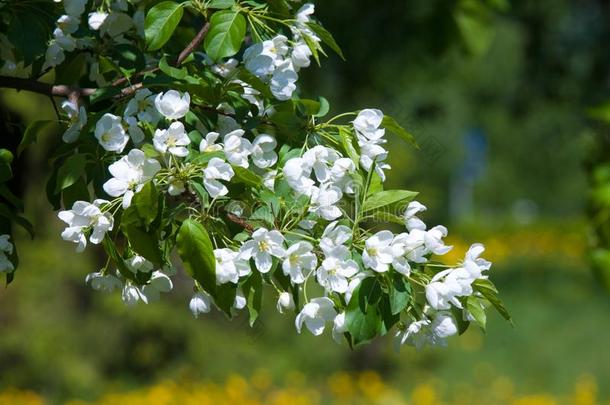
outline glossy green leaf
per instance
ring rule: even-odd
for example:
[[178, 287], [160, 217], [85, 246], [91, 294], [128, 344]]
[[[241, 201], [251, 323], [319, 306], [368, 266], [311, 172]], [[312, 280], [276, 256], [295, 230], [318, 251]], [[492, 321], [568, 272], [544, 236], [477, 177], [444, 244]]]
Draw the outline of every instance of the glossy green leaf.
[[58, 193], [76, 183], [85, 171], [86, 161], [84, 154], [75, 154], [68, 157], [60, 167], [57, 173], [57, 178], [56, 182], [55, 193]]
[[397, 204], [404, 204], [414, 199], [418, 193], [416, 192], [405, 190], [385, 190], [369, 196], [363, 204], [363, 212], [371, 211]]
[[213, 251], [213, 246], [207, 231], [203, 225], [193, 219], [187, 219], [182, 224], [180, 228], [176, 239], [178, 252], [188, 274], [196, 280], [209, 293], [214, 296], [216, 287], [216, 278], [215, 259]]
[[234, 169], [235, 175], [232, 180], [238, 183], [241, 183], [251, 187], [260, 187], [263, 181], [261, 177], [249, 170], [239, 166], [233, 166], [233, 171]]
[[313, 22], [308, 22], [307, 25], [320, 39], [344, 60], [345, 58], [341, 49], [330, 32], [328, 32], [325, 28], [318, 24]]
[[148, 51], [154, 51], [160, 49], [170, 38], [180, 21], [183, 15], [183, 3], [178, 3], [171, 1], [164, 1], [151, 8], [146, 16], [145, 23], [145, 35]]
[[478, 279], [472, 283], [474, 289], [479, 292], [493, 305], [503, 318], [504, 318], [512, 323], [512, 318], [510, 314], [501, 300], [498, 295], [498, 291], [494, 284], [490, 280], [486, 279]]
[[410, 143], [417, 148], [419, 148], [414, 136], [403, 128], [395, 119], [390, 116], [385, 115], [382, 122], [381, 126], [387, 130], [393, 133], [398, 136], [402, 139]]
[[131, 248], [137, 253], [158, 266], [162, 265], [163, 261], [160, 251], [158, 240], [155, 234], [135, 225], [123, 226], [123, 230], [128, 238]]
[[392, 314], [398, 314], [407, 307], [411, 299], [411, 287], [403, 275], [399, 273], [393, 273], [391, 276], [392, 283], [389, 292], [389, 301], [390, 307]]
[[238, 12], [230, 10], [223, 10], [213, 14], [210, 20], [211, 27], [204, 41], [204, 47], [209, 57], [216, 61], [226, 57], [233, 56], [238, 52], [245, 37], [246, 29], [246, 21], [243, 15]]

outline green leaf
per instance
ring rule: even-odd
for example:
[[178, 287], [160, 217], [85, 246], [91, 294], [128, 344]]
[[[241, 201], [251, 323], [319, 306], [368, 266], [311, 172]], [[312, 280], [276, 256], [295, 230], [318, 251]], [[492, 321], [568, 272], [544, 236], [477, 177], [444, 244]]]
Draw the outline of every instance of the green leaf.
[[216, 61], [226, 57], [233, 56], [238, 52], [245, 37], [246, 29], [246, 21], [243, 15], [238, 12], [230, 10], [223, 10], [213, 14], [210, 20], [211, 27], [204, 41], [204, 47], [209, 57]]
[[151, 180], [143, 186], [141, 190], [134, 195], [130, 208], [134, 207], [145, 226], [149, 226], [157, 217], [158, 211], [158, 198], [159, 194], [155, 185]]
[[345, 58], [341, 49], [333, 37], [331, 33], [324, 28], [318, 24], [313, 22], [308, 22], [307, 25], [318, 37], [345, 61]]
[[171, 77], [176, 79], [181, 80], [185, 79], [188, 74], [187, 70], [183, 68], [178, 68], [170, 66], [167, 60], [167, 56], [163, 56], [159, 62], [159, 69], [164, 73]]
[[419, 148], [414, 136], [403, 128], [404, 127], [400, 126], [396, 120], [390, 116], [384, 115], [381, 126], [398, 136], [402, 139], [410, 143], [417, 148]]
[[378, 280], [374, 277], [370, 277], [363, 280], [360, 284], [354, 291], [346, 309], [346, 322], [347, 328], [353, 340], [353, 345], [358, 345], [372, 340], [378, 333], [381, 328], [382, 319], [378, 311], [377, 304], [381, 298], [382, 291]]
[[369, 196], [363, 204], [363, 212], [366, 212], [397, 204], [403, 204], [413, 200], [418, 193], [416, 192], [405, 190], [385, 190]]
[[249, 220], [259, 220], [264, 222], [269, 226], [273, 227], [275, 219], [271, 211], [271, 207], [264, 206], [259, 208], [250, 216]]
[[501, 300], [498, 295], [498, 291], [494, 284], [487, 279], [478, 279], [473, 282], [473, 288], [480, 293], [493, 305], [503, 318], [512, 323], [512, 318], [510, 314]]
[[183, 3], [176, 3], [172, 1], [164, 1], [151, 8], [146, 16], [145, 23], [145, 35], [148, 51], [154, 51], [160, 49], [170, 38], [180, 21], [183, 15]]
[[245, 281], [242, 286], [242, 290], [246, 299], [248, 311], [249, 311], [249, 322], [251, 327], [253, 326], [259, 316], [262, 305], [262, 291], [263, 287], [262, 282], [262, 277], [260, 273], [255, 271]]
[[224, 9], [231, 8], [234, 4], [235, 6], [235, 1], [233, 0], [213, 0], [208, 3], [207, 8], [210, 9]]
[[215, 296], [216, 282], [215, 259], [213, 251], [213, 246], [207, 231], [202, 224], [192, 219], [187, 219], [182, 224], [180, 228], [176, 239], [178, 252], [188, 274], [196, 280], [202, 287], [205, 290], [213, 296]]
[[49, 120], [39, 120], [34, 122], [28, 126], [19, 145], [17, 149], [17, 156], [20, 156], [23, 151], [32, 144], [36, 142], [39, 134], [46, 128], [50, 125], [55, 123], [55, 121]]
[[479, 327], [485, 332], [486, 326], [486, 314], [482, 303], [480, 299], [474, 296], [468, 296], [466, 300], [466, 308], [472, 316]]
[[75, 154], [68, 157], [60, 167], [57, 173], [57, 177], [55, 191], [56, 194], [76, 183], [85, 171], [86, 161], [84, 154]]
[[46, 50], [46, 45], [51, 33], [49, 25], [36, 10], [41, 6], [37, 5], [34, 7], [28, 7], [24, 13], [14, 14], [8, 25], [8, 29], [6, 34], [10, 42], [18, 53], [23, 57], [25, 66], [29, 65], [39, 56], [44, 54]]
[[250, 187], [260, 187], [263, 181], [261, 177], [249, 170], [239, 166], [233, 166], [233, 168], [235, 175], [233, 179], [235, 182], [244, 184]]
[[391, 277], [392, 279], [392, 285], [389, 291], [389, 302], [392, 315], [393, 314], [398, 314], [407, 307], [410, 301], [411, 297], [411, 286], [407, 281], [402, 274], [398, 273], [393, 273]]
[[137, 253], [150, 261], [156, 265], [159, 266], [163, 264], [163, 260], [159, 248], [158, 240], [155, 234], [135, 225], [131, 224], [122, 227], [129, 241], [131, 248]]

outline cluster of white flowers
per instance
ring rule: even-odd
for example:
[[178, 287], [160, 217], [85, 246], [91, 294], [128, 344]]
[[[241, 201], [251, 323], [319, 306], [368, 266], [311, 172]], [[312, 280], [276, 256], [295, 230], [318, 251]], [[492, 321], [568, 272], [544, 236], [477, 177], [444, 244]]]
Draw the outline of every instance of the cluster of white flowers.
[[139, 286], [126, 279], [117, 271], [113, 273], [107, 271], [91, 273], [87, 275], [85, 280], [94, 290], [108, 293], [118, 289], [122, 290], [121, 297], [123, 301], [126, 305], [131, 306], [139, 302], [147, 304], [160, 299], [160, 294], [170, 292], [173, 288], [173, 284], [170, 277], [173, 273], [173, 269], [165, 268], [161, 270], [154, 270], [153, 264], [142, 257], [135, 255], [126, 261], [129, 270], [134, 273], [141, 272], [150, 273], [150, 277], [145, 285]]
[[9, 273], [15, 270], [14, 265], [7, 255], [12, 255], [14, 247], [10, 241], [10, 235], [6, 234], [2, 234], [4, 235], [0, 235], [0, 273]]
[[77, 244], [76, 252], [82, 252], [87, 244], [87, 234], [89, 234], [89, 241], [94, 244], [101, 243], [106, 233], [113, 229], [114, 221], [112, 215], [108, 212], [102, 212], [102, 206], [109, 204], [107, 200], [97, 199], [92, 204], [84, 201], [76, 201], [71, 210], [60, 211], [57, 216], [68, 225], [64, 230], [61, 235], [64, 240]]
[[310, 21], [310, 17], [314, 11], [314, 5], [309, 3], [302, 6], [296, 13], [296, 22], [292, 29], [294, 40], [290, 41], [285, 35], [279, 35], [269, 40], [254, 44], [245, 50], [243, 58], [245, 66], [249, 71], [269, 84], [271, 92], [277, 100], [289, 100], [296, 89], [296, 83], [298, 79], [298, 72], [301, 68], [310, 66], [311, 49], [305, 41], [304, 36], [314, 43], [320, 42], [320, 38], [307, 27], [306, 23]]
[[[43, 69], [59, 66], [66, 58], [65, 53], [74, 51], [78, 49], [87, 49], [93, 47], [94, 43], [89, 36], [75, 37], [81, 24], [81, 19], [88, 5], [88, 0], [63, 0], [54, 2], [63, 4], [65, 14], [59, 17], [56, 23], [56, 27], [53, 33], [53, 39], [48, 43]], [[115, 43], [130, 43], [123, 35], [134, 29], [138, 35], [143, 36], [144, 14], [142, 9], [136, 10], [131, 17], [127, 14], [128, 4], [126, 0], [114, 0], [106, 3], [107, 8], [103, 10], [92, 11], [87, 18], [87, 24], [89, 29], [94, 32], [98, 32], [101, 37], [105, 36], [109, 38]], [[99, 75], [99, 63], [92, 57], [87, 57], [90, 68], [90, 78], [97, 81], [102, 79]]]
[[[252, 304], [252, 288], [261, 288], [262, 283], [274, 286], [279, 313], [296, 312], [295, 327], [300, 334], [304, 327], [317, 337], [331, 324], [333, 337], [338, 343], [346, 337], [356, 339], [350, 332], [354, 314], [351, 302], [370, 281], [383, 281], [385, 298], [393, 291], [396, 279], [419, 291], [403, 300], [404, 306], [393, 312], [391, 321], [398, 325], [397, 343], [417, 346], [446, 344], [446, 339], [458, 332], [457, 309], [466, 321], [475, 320], [469, 298], [479, 299], [476, 280], [485, 279], [491, 264], [480, 257], [484, 246], [473, 244], [455, 269], [432, 262], [434, 256], [445, 255], [452, 247], [445, 244], [447, 229], [441, 225], [430, 228], [417, 216], [427, 209], [423, 204], [410, 200], [404, 211], [392, 216], [394, 222], [404, 221], [404, 231], [366, 230], [360, 225], [384, 208], [408, 201], [406, 197], [379, 207], [363, 209], [387, 177], [386, 129], [396, 133], [396, 126], [378, 109], [364, 109], [355, 114], [354, 120], [344, 125], [330, 125], [344, 113], [322, 124], [311, 118], [303, 145], [277, 145], [283, 135], [273, 115], [294, 96], [299, 70], [310, 65], [310, 59], [320, 46], [319, 27], [311, 24], [315, 6], [308, 3], [299, 8], [294, 19], [286, 20], [291, 38], [277, 33], [245, 49], [242, 62], [233, 58], [216, 64], [204, 55], [204, 62], [233, 100], [237, 92], [247, 103], [224, 101], [209, 106], [205, 96], [188, 86], [191, 93], [170, 89], [156, 94], [143, 86], [119, 107], [103, 111], [88, 127], [86, 109], [67, 99], [61, 106], [69, 121], [62, 139], [67, 143], [76, 142], [90, 125], [99, 146], [94, 153], [110, 174], [101, 187], [112, 200], [79, 201], [57, 215], [66, 225], [61, 238], [75, 244], [81, 253], [89, 242], [103, 245], [112, 258], [107, 266], [85, 278], [93, 289], [106, 292], [120, 290], [125, 304], [147, 303], [172, 290], [174, 270], [167, 264], [174, 246], [182, 256], [183, 229], [190, 225], [185, 218], [205, 228], [195, 237], [185, 230], [207, 257], [204, 264], [215, 269], [215, 285], [204, 285], [211, 280], [194, 274], [195, 291], [188, 306], [195, 317], [210, 312], [215, 305], [229, 315]], [[44, 63], [48, 68], [63, 62], [66, 52], [91, 46], [86, 39], [73, 37], [82, 30], [103, 42], [124, 43], [133, 40], [133, 29], [141, 35], [142, 13], [128, 17], [126, 0], [105, 1], [102, 9], [91, 11], [86, 0], [62, 0], [66, 15], [60, 17]], [[121, 209], [140, 215], [152, 215], [151, 223], [138, 230], [153, 235], [152, 246], [138, 246], [122, 220]], [[6, 235], [0, 236], [0, 272], [13, 270], [8, 257], [13, 247]], [[96, 60], [88, 56], [90, 79], [106, 86]], [[267, 84], [276, 101], [262, 98], [266, 93], [244, 68]], [[114, 231], [124, 232], [128, 243], [114, 245]], [[139, 213], [147, 198], [154, 201], [153, 213]], [[308, 298], [309, 283], [321, 286], [317, 297]], [[141, 190], [151, 190], [170, 197], [162, 201]], [[247, 206], [250, 202], [267, 204], [262, 211]], [[88, 29], [81, 25], [81, 16], [88, 10]], [[156, 62], [159, 55], [147, 55], [146, 64]], [[190, 65], [181, 71], [197, 77]], [[202, 110], [216, 114], [212, 117], [197, 114]], [[224, 216], [236, 224], [226, 225]], [[187, 269], [193, 264], [182, 258]], [[234, 226], [244, 228], [234, 235]], [[209, 241], [204, 237], [210, 224]], [[249, 84], [235, 77], [257, 83]]]

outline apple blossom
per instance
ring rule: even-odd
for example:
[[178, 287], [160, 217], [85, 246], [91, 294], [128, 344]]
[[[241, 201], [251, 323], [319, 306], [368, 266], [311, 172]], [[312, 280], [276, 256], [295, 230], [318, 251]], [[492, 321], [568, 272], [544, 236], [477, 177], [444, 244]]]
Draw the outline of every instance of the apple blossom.
[[191, 299], [189, 303], [189, 307], [194, 317], [197, 318], [200, 314], [209, 313], [212, 308], [212, 298], [207, 293], [203, 292], [197, 292]]
[[165, 93], [160, 93], [155, 97], [154, 104], [159, 113], [169, 120], [176, 120], [184, 117], [189, 110], [190, 104], [190, 96], [188, 92], [186, 92], [182, 95], [177, 90], [170, 90]]
[[312, 298], [303, 308], [296, 318], [295, 323], [298, 333], [301, 333], [303, 323], [314, 336], [320, 336], [324, 331], [326, 323], [334, 319], [337, 314], [332, 301], [326, 297]]
[[175, 156], [184, 157], [188, 155], [188, 150], [186, 147], [191, 141], [185, 131], [184, 125], [180, 122], [172, 122], [168, 129], [164, 130], [157, 129], [152, 140], [156, 150], [162, 153], [166, 153], [167, 152]]
[[330, 292], [345, 293], [348, 288], [348, 279], [355, 275], [359, 270], [357, 263], [351, 259], [350, 252], [348, 248], [344, 246], [338, 246], [326, 253], [325, 258], [316, 273], [317, 279], [320, 285]]
[[306, 275], [303, 274], [304, 270], [308, 274], [315, 269], [317, 262], [317, 258], [313, 252], [313, 247], [310, 242], [300, 241], [293, 244], [286, 250], [286, 254], [282, 264], [282, 269], [285, 275], [289, 276], [293, 284], [300, 284], [304, 282]]
[[149, 181], [160, 169], [160, 165], [158, 161], [150, 158], [146, 158], [145, 153], [138, 149], [132, 149], [127, 156], [124, 156], [119, 160], [110, 165], [108, 169], [114, 178], [109, 179], [103, 186], [104, 191], [111, 196], [116, 197], [123, 196], [123, 208], [129, 208], [134, 194], [142, 188], [145, 182]]
[[85, 233], [90, 233], [89, 240], [91, 243], [98, 244], [103, 240], [105, 233], [113, 229], [113, 218], [109, 212], [102, 212], [101, 207], [109, 202], [99, 199], [92, 204], [85, 201], [76, 201], [71, 210], [60, 211], [57, 216], [68, 225], [64, 230], [61, 235], [63, 239], [77, 244], [76, 252], [82, 252], [87, 244], [87, 239]]
[[98, 140], [100, 144], [105, 150], [114, 152], [121, 153], [129, 140], [129, 137], [123, 127], [121, 118], [110, 113], [106, 113], [97, 121], [95, 129], [95, 136]]
[[285, 256], [286, 252], [283, 246], [284, 242], [284, 238], [280, 232], [276, 230], [269, 231], [265, 228], [258, 228], [252, 235], [252, 239], [245, 242], [240, 249], [241, 257], [246, 260], [254, 257], [255, 265], [260, 273], [268, 273], [272, 266], [272, 257], [281, 258]]
[[293, 298], [291, 294], [287, 292], [283, 292], [279, 295], [278, 300], [276, 306], [278, 312], [283, 313], [285, 309], [286, 310], [292, 310], [295, 308], [295, 304]]
[[219, 158], [212, 158], [208, 163], [207, 167], [203, 171], [204, 178], [203, 182], [206, 189], [211, 197], [214, 198], [228, 194], [228, 188], [218, 180], [230, 181], [234, 174], [232, 167]]

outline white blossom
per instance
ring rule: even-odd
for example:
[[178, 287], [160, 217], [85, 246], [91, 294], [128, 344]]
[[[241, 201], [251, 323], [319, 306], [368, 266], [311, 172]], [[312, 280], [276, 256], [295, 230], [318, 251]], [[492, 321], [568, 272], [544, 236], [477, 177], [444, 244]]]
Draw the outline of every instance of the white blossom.
[[200, 152], [204, 153], [209, 152], [221, 151], [224, 145], [215, 143], [220, 135], [218, 132], [209, 132], [201, 141], [199, 147]]
[[240, 288], [236, 289], [236, 294], [233, 306], [236, 310], [240, 310], [247, 306], [247, 301]]
[[447, 346], [446, 339], [451, 336], [456, 334], [458, 330], [455, 319], [448, 313], [442, 312], [438, 312], [432, 321], [425, 319], [411, 323], [404, 331], [398, 331], [396, 336], [399, 343], [412, 345], [419, 350], [428, 344], [434, 346]]
[[127, 267], [134, 273], [140, 272], [149, 273], [155, 268], [152, 263], [143, 257], [139, 255], [135, 255], [126, 260]]
[[98, 140], [100, 144], [105, 150], [120, 153], [122, 152], [128, 142], [129, 138], [122, 124], [122, 119], [119, 117], [109, 113], [105, 113], [98, 121], [95, 128], [95, 136]]
[[121, 297], [124, 303], [129, 306], [132, 306], [141, 301], [145, 302], [143, 303], [148, 303], [148, 297], [136, 286], [128, 282], [123, 288]]
[[383, 112], [377, 109], [365, 109], [360, 111], [353, 123], [353, 125], [358, 134], [370, 141], [378, 141], [384, 136], [385, 130], [379, 128], [383, 120], [384, 115]]
[[304, 270], [307, 274], [316, 268], [317, 262], [317, 258], [313, 252], [313, 247], [310, 242], [300, 241], [290, 246], [286, 251], [286, 255], [282, 264], [283, 273], [291, 278], [292, 283], [299, 284], [304, 283], [306, 275], [303, 274]]
[[321, 335], [324, 331], [326, 323], [332, 321], [337, 314], [332, 301], [326, 297], [312, 298], [302, 309], [295, 319], [295, 325], [298, 332], [300, 334], [304, 323], [311, 333], [316, 336]]
[[304, 158], [291, 158], [284, 164], [283, 171], [284, 177], [291, 188], [300, 194], [311, 196], [315, 182], [311, 179], [309, 177], [311, 173], [312, 167]]
[[416, 216], [419, 212], [424, 212], [427, 208], [422, 204], [417, 201], [411, 201], [408, 205], [405, 211], [403, 216], [405, 223], [406, 228], [410, 231], [414, 229], [426, 230], [426, 225], [421, 219]]
[[363, 264], [367, 267], [377, 272], [387, 272], [394, 259], [392, 244], [394, 237], [391, 231], [384, 230], [376, 233], [365, 241], [365, 249], [363, 250], [362, 257]]
[[106, 17], [103, 23], [100, 27], [100, 35], [102, 36], [106, 35], [113, 38], [116, 43], [126, 42], [121, 36], [125, 33], [132, 29], [134, 25], [132, 18], [128, 15], [124, 13], [120, 12], [113, 11]]
[[63, 133], [62, 140], [67, 143], [71, 143], [75, 142], [78, 138], [82, 129], [87, 123], [87, 114], [85, 108], [82, 106], [78, 107], [77, 104], [68, 100], [66, 100], [62, 103], [61, 107], [67, 115], [69, 119], [69, 124], [68, 129]]
[[285, 256], [286, 252], [283, 246], [284, 242], [284, 237], [279, 231], [275, 230], [268, 231], [266, 228], [258, 228], [252, 235], [252, 239], [246, 242], [241, 246], [240, 251], [243, 259], [248, 260], [254, 257], [255, 265], [260, 273], [268, 273], [272, 266], [272, 257], [281, 258]]
[[87, 239], [85, 233], [90, 231], [89, 241], [95, 244], [99, 244], [103, 240], [105, 233], [113, 229], [113, 218], [109, 212], [103, 212], [100, 208], [103, 204], [107, 204], [108, 201], [98, 199], [92, 204], [85, 201], [76, 201], [71, 210], [59, 211], [58, 218], [68, 225], [64, 230], [61, 235], [63, 239], [77, 244], [76, 252], [82, 252], [87, 244]]
[[167, 275], [160, 271], [154, 271], [149, 281], [142, 289], [142, 293], [146, 296], [147, 300], [146, 303], [159, 300], [161, 292], [166, 293], [171, 291], [173, 287], [173, 284], [171, 280]]
[[355, 275], [359, 270], [357, 263], [351, 259], [351, 255], [349, 249], [344, 246], [338, 246], [326, 253], [325, 258], [316, 273], [318, 283], [330, 292], [346, 293], [348, 287], [348, 279]]
[[56, 41], [52, 40], [50, 43], [46, 51], [45, 56], [45, 61], [43, 65], [43, 69], [46, 69], [54, 67], [64, 62], [65, 58], [65, 54], [63, 49], [59, 45]]
[[134, 97], [128, 102], [123, 115], [127, 117], [136, 116], [139, 121], [147, 122], [154, 125], [160, 120], [160, 116], [155, 106], [155, 97], [149, 89], [140, 89], [135, 92]]
[[278, 161], [278, 156], [275, 150], [277, 143], [276, 139], [272, 136], [267, 134], [261, 134], [256, 137], [252, 143], [252, 161], [257, 167], [265, 169], [274, 165]]
[[138, 126], [138, 122], [136, 117], [130, 116], [124, 116], [123, 119], [124, 122], [127, 126], [127, 131], [131, 139], [134, 144], [139, 144], [144, 141], [145, 136], [143, 130]]
[[155, 106], [159, 113], [170, 120], [176, 120], [185, 116], [189, 110], [190, 104], [190, 96], [188, 92], [186, 92], [182, 95], [177, 90], [170, 90], [164, 93], [159, 93], [154, 99]]
[[80, 23], [79, 19], [69, 15], [61, 15], [56, 22], [56, 26], [63, 32], [67, 34], [71, 34], [75, 33], [78, 29]]
[[206, 189], [211, 197], [214, 198], [228, 194], [228, 188], [218, 180], [230, 181], [234, 175], [232, 167], [221, 159], [215, 157], [210, 160], [207, 166], [203, 171], [204, 178], [203, 182]]
[[292, 64], [292, 61], [288, 59], [283, 62], [278, 66], [277, 66], [272, 75], [270, 82], [270, 90], [274, 97], [279, 100], [289, 100], [296, 89], [296, 81], [298, 80], [298, 76]]
[[230, 282], [236, 284], [238, 283], [240, 277], [250, 274], [251, 270], [247, 261], [242, 259], [237, 251], [225, 248], [215, 249], [214, 253], [216, 264], [216, 280], [217, 284], [224, 284]]
[[331, 180], [333, 166], [336, 160], [340, 158], [340, 154], [333, 149], [320, 145], [318, 145], [306, 151], [303, 155], [303, 159], [307, 162], [307, 166], [312, 168], [318, 182], [323, 183], [327, 182]]
[[237, 129], [232, 131], [225, 135], [224, 140], [224, 152], [227, 159], [231, 164], [245, 168], [249, 168], [248, 157], [252, 152], [252, 145], [249, 140], [243, 138], [244, 132], [242, 129]]
[[93, 31], [99, 30], [100, 27], [104, 22], [108, 16], [108, 13], [97, 11], [95, 12], [89, 13], [88, 20], [88, 24], [90, 28], [90, 29], [95, 30]]
[[328, 184], [323, 184], [319, 187], [312, 186], [312, 191], [309, 212], [313, 213], [327, 220], [334, 220], [342, 216], [342, 211], [335, 205], [342, 199], [342, 193], [339, 188]]
[[198, 292], [194, 294], [189, 303], [189, 307], [194, 317], [197, 318], [199, 314], [210, 313], [212, 306], [212, 298], [207, 293], [203, 292]]
[[186, 157], [188, 154], [188, 149], [186, 148], [190, 143], [191, 141], [186, 132], [184, 126], [181, 122], [172, 122], [168, 129], [164, 130], [158, 129], [156, 130], [153, 138], [153, 142], [155, 149], [161, 153], [169, 152], [172, 155], [180, 157]]
[[144, 152], [138, 149], [132, 149], [128, 154], [109, 166], [109, 170], [113, 177], [103, 184], [103, 188], [108, 195], [115, 197], [123, 196], [123, 208], [129, 208], [133, 195], [141, 189], [146, 181], [150, 180], [161, 168], [157, 160], [150, 158], [146, 158]]
[[86, 283], [91, 285], [94, 290], [103, 292], [108, 293], [113, 291], [113, 290], [122, 288], [123, 284], [120, 279], [110, 273], [105, 275], [101, 272], [95, 272], [87, 275], [85, 279]]
[[327, 253], [337, 246], [342, 245], [351, 240], [352, 236], [352, 230], [348, 227], [344, 225], [339, 225], [338, 221], [334, 221], [327, 226], [324, 231], [320, 240], [319, 244], [324, 253]]
[[345, 312], [341, 312], [335, 317], [333, 321], [333, 327], [332, 334], [333, 338], [337, 343], [341, 343], [344, 338], [344, 333], [347, 332], [347, 327], [345, 319]]
[[283, 313], [285, 309], [286, 310], [292, 310], [295, 308], [295, 304], [293, 298], [291, 294], [287, 292], [283, 292], [279, 295], [278, 300], [276, 306], [278, 312]]

